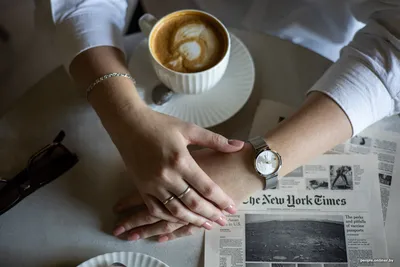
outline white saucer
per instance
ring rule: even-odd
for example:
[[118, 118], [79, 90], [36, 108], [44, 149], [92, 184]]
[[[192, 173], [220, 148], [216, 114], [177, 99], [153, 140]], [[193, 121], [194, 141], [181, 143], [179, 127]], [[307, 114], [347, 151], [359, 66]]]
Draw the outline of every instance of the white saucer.
[[231, 34], [232, 43], [230, 60], [226, 72], [220, 82], [211, 90], [202, 94], [196, 95], [177, 94], [165, 104], [161, 106], [154, 104], [151, 98], [151, 93], [153, 88], [160, 83], [151, 65], [147, 39], [143, 40], [138, 46], [134, 52], [129, 63], [129, 69], [136, 81], [136, 87], [141, 97], [153, 110], [179, 118], [187, 122], [194, 123], [205, 128], [216, 125], [225, 121], [234, 115], [244, 106], [251, 94], [253, 88], [255, 77], [254, 63], [248, 50], [242, 42], [235, 36]]
[[145, 254], [129, 252], [116, 252], [112, 253], [109, 253], [97, 256], [77, 266], [80, 267], [107, 267], [114, 263], [118, 262], [130, 267], [169, 267], [166, 264], [152, 257]]

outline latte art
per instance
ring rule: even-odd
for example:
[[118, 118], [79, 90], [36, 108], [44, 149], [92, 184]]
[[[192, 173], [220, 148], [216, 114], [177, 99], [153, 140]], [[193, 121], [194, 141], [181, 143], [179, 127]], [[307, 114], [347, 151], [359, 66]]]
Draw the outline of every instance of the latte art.
[[219, 51], [218, 46], [218, 39], [213, 30], [202, 24], [194, 24], [189, 24], [182, 27], [177, 30], [171, 41], [169, 49], [172, 56], [170, 60], [166, 62], [169, 67], [181, 71], [186, 69], [192, 72], [199, 71], [212, 64]]
[[210, 68], [217, 64], [223, 57], [227, 46], [227, 39], [223, 31], [220, 27], [217, 22], [206, 16], [199, 13], [194, 12], [171, 18], [163, 23], [156, 32], [151, 45], [156, 57], [162, 65], [174, 71], [188, 73], [199, 72]]

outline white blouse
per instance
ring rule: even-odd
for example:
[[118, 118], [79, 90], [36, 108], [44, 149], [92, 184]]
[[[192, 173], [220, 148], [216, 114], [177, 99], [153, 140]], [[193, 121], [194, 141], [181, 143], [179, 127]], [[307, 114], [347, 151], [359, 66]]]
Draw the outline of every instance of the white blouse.
[[[268, 33], [306, 47], [336, 62], [316, 83], [310, 90], [323, 92], [331, 97], [346, 113], [352, 125], [354, 135], [373, 123], [387, 116], [400, 112], [400, 0], [245, 0], [144, 0], [145, 8], [158, 17], [177, 9], [192, 8], [202, 9], [219, 17], [227, 26]], [[50, 1], [52, 17], [46, 23], [55, 29], [57, 42], [67, 65], [80, 53], [92, 47], [107, 45], [117, 47], [123, 51], [123, 32], [127, 7], [127, 0], [39, 0], [38, 10], [43, 9]]]

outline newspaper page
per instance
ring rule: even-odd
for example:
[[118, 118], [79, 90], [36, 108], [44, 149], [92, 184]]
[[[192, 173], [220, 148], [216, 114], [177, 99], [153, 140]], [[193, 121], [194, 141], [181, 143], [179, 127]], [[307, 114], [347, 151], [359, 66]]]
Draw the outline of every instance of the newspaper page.
[[[323, 155], [311, 163], [303, 166], [303, 176], [292, 177], [296, 179], [326, 181], [329, 189], [323, 188], [304, 190], [271, 190], [261, 191], [251, 196], [240, 206], [237, 214], [227, 216], [228, 222], [226, 226], [206, 232], [205, 249], [205, 266], [224, 267], [328, 267], [389, 266], [382, 214], [380, 210], [380, 201], [378, 179], [368, 179], [377, 176], [376, 155]], [[333, 189], [332, 184], [337, 178], [337, 169], [346, 169], [346, 173], [340, 179], [345, 180], [352, 185], [353, 190], [337, 188]]]
[[388, 134], [394, 135], [400, 137], [400, 114], [396, 115], [385, 118], [367, 128], [369, 129], [369, 130], [382, 132], [382, 131]]
[[[393, 259], [395, 263], [391, 266], [400, 266], [400, 205], [400, 181], [399, 176], [392, 180], [391, 189], [390, 189], [392, 193], [389, 202], [385, 226], [386, 234], [387, 238], [387, 242], [389, 257]], [[395, 167], [395, 173], [399, 174], [400, 172], [398, 164]]]
[[[363, 131], [346, 142], [337, 146], [327, 153], [354, 154], [374, 154], [378, 155], [379, 164], [378, 165], [378, 174], [377, 179], [379, 179], [380, 185], [383, 217], [385, 222], [387, 212], [392, 181], [392, 177], [395, 177], [395, 170], [396, 160], [400, 160], [400, 117], [397, 115], [385, 119], [376, 123]], [[257, 110], [250, 136], [263, 135], [269, 130], [275, 127], [281, 121], [292, 114], [295, 110], [283, 104], [268, 100], [262, 100]], [[302, 189], [309, 187], [314, 187], [323, 188], [327, 184], [317, 180], [309, 181], [305, 184], [300, 181], [293, 181], [289, 179], [281, 179], [279, 188], [288, 188], [295, 187]], [[301, 176], [301, 167], [288, 176], [294, 176], [297, 171]], [[310, 182], [314, 183], [311, 186]]]

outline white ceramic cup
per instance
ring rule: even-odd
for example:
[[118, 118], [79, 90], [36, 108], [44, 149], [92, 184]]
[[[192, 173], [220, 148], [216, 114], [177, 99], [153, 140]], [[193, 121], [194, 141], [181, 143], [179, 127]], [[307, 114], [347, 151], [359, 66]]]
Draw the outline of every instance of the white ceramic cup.
[[[168, 14], [159, 20], [150, 14], [144, 14], [139, 20], [139, 25], [142, 32], [148, 37], [149, 41], [148, 43], [151, 57], [151, 61], [157, 76], [161, 82], [176, 93], [191, 94], [201, 94], [211, 89], [220, 81], [226, 70], [229, 60], [230, 55], [231, 41], [228, 30], [226, 28], [217, 18], [205, 12], [196, 10], [182, 10]], [[210, 17], [218, 23], [219, 23], [221, 27], [226, 35], [227, 45], [226, 51], [223, 57], [217, 64], [210, 68], [201, 72], [189, 73], [176, 72], [162, 65], [155, 56], [151, 48], [151, 42], [154, 32], [158, 25], [172, 16], [177, 15], [177, 13], [183, 13], [190, 11], [195, 11]]]

